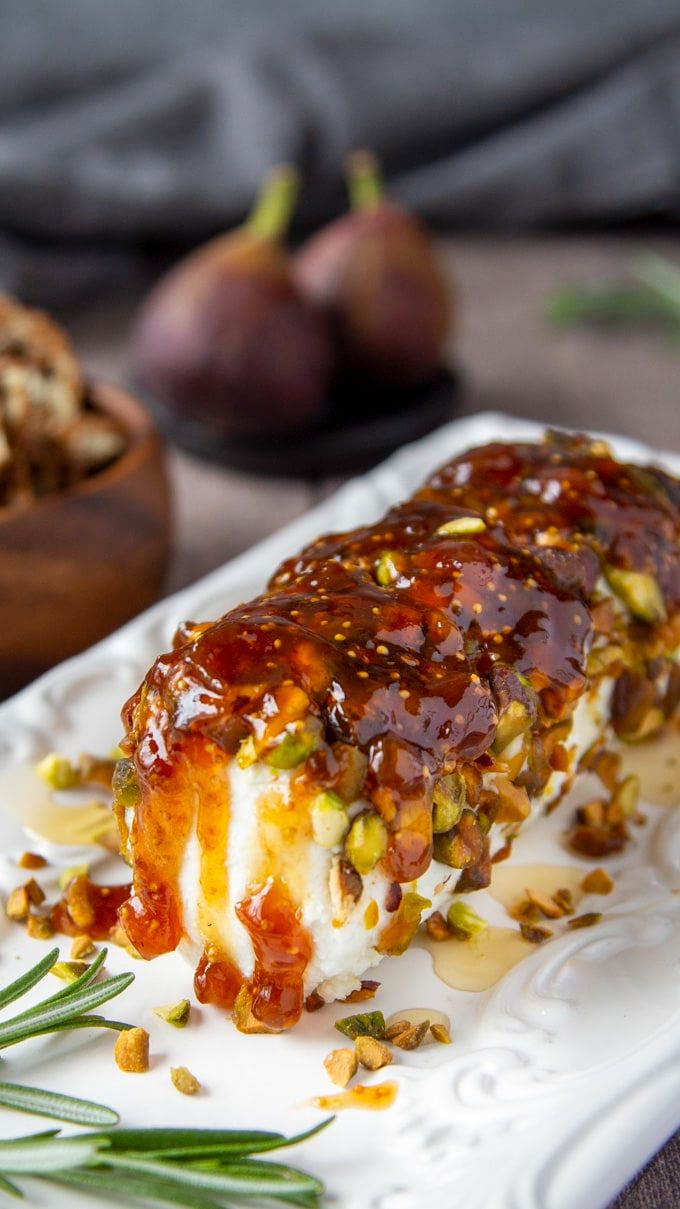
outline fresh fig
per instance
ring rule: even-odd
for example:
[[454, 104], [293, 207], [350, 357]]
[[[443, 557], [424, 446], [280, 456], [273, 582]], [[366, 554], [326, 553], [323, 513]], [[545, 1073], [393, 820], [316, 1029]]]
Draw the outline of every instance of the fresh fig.
[[344, 372], [355, 378], [370, 377], [377, 385], [410, 387], [427, 384], [440, 366], [443, 347], [450, 326], [451, 307], [448, 287], [425, 228], [411, 213], [384, 198], [377, 163], [369, 152], [357, 152], [348, 160], [348, 182], [352, 209], [348, 214], [325, 227], [306, 242], [295, 257], [295, 276], [306, 298], [326, 309], [334, 323], [339, 344], [339, 356]]
[[249, 218], [240, 228], [211, 240], [174, 266], [157, 284], [142, 307], [135, 334], [135, 362], [140, 379], [159, 403], [181, 420], [188, 421], [221, 438], [269, 434], [301, 428], [320, 417], [329, 390], [334, 358], [328, 319], [297, 289], [282, 239], [290, 219], [298, 192], [298, 177], [292, 168], [283, 167], [272, 172]]

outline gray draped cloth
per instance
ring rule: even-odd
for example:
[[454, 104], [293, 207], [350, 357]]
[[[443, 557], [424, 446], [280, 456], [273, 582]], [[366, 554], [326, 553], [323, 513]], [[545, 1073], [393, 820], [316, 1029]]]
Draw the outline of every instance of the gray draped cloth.
[[[111, 289], [139, 289], [164, 259], [241, 219], [268, 167], [287, 160], [299, 164], [305, 179], [297, 230], [301, 233], [338, 212], [345, 203], [340, 167], [347, 150], [368, 144], [382, 157], [392, 192], [439, 226], [509, 229], [680, 218], [680, 0], [299, 0], [112, 0], [0, 0], [0, 286], [57, 312]], [[680, 1204], [680, 1145], [676, 1138], [618, 1200], [616, 1209], [653, 1209]]]
[[272, 0], [119, 0], [105, 7], [85, 0], [0, 0], [0, 285], [61, 311], [70, 301], [119, 282], [143, 281], [155, 269], [153, 253], [180, 250], [241, 219], [268, 167], [292, 160], [305, 172], [298, 231], [329, 218], [345, 204], [340, 166], [348, 149], [368, 144], [381, 155], [393, 191], [435, 224], [512, 229], [570, 223], [601, 222], [680, 216], [680, 7], [677, 0], [486, 0], [410, 0], [299, 0], [291, 6]]

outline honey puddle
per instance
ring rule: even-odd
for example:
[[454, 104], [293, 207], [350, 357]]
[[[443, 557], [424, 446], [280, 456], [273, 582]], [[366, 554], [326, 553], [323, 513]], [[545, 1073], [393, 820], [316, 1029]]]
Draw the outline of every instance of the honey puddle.
[[95, 801], [89, 801], [82, 804], [64, 805], [56, 801], [48, 786], [38, 777], [32, 768], [22, 766], [6, 771], [0, 778], [0, 809], [8, 809], [23, 827], [47, 842], [78, 847], [97, 843], [117, 850], [117, 829], [110, 805]]
[[466, 941], [455, 939], [434, 942], [425, 934], [419, 942], [431, 953], [435, 974], [447, 985], [455, 989], [465, 991], [484, 991], [495, 985], [507, 972], [525, 957], [536, 951], [536, 946], [525, 940], [517, 929], [490, 926], [482, 933]]
[[398, 1021], [407, 1020], [413, 1027], [428, 1019], [431, 1024], [444, 1026], [449, 1034], [451, 1030], [451, 1024], [450, 1019], [446, 1014], [439, 1010], [435, 1009], [413, 1008], [398, 1011], [389, 1016], [386, 1020], [386, 1028]]
[[493, 867], [491, 884], [487, 892], [507, 909], [511, 909], [525, 898], [528, 889], [551, 898], [560, 888], [570, 890], [575, 907], [583, 896], [581, 885], [587, 872], [577, 867], [542, 863], [512, 865], [505, 863]]
[[640, 779], [641, 799], [652, 804], [664, 807], [680, 806], [680, 726], [674, 725], [668, 727], [662, 735], [647, 742], [626, 745], [621, 747], [620, 752], [622, 759], [622, 775], [637, 774]]
[[328, 1111], [337, 1111], [352, 1108], [377, 1111], [387, 1109], [395, 1102], [398, 1091], [398, 1084], [394, 1081], [385, 1081], [379, 1084], [368, 1086], [359, 1084], [353, 1088], [342, 1092], [313, 1098], [309, 1103], [314, 1107]]

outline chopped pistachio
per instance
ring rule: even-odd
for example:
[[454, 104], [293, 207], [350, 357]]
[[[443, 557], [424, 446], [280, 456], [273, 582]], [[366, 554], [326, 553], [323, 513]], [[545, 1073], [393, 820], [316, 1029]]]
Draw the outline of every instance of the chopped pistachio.
[[538, 924], [541, 918], [541, 914], [537, 907], [527, 899], [523, 899], [508, 909], [509, 916], [521, 923]]
[[311, 810], [312, 832], [315, 841], [322, 847], [331, 848], [341, 843], [349, 828], [350, 822], [347, 807], [340, 796], [330, 790], [318, 794], [311, 803]]
[[43, 856], [37, 853], [27, 851], [21, 854], [17, 863], [20, 868], [33, 870], [43, 868], [48, 864], [47, 859]]
[[602, 920], [602, 914], [598, 912], [589, 912], [573, 918], [568, 921], [568, 926], [575, 929], [593, 926]]
[[265, 755], [264, 759], [269, 766], [284, 770], [295, 768], [307, 758], [317, 746], [317, 740], [314, 734], [304, 729], [297, 729], [293, 731], [285, 731], [281, 741]]
[[79, 960], [83, 958], [94, 954], [96, 948], [90, 936], [83, 934], [74, 938], [71, 945], [70, 955], [73, 960]]
[[379, 1040], [371, 1036], [361, 1035], [355, 1039], [355, 1049], [359, 1063], [365, 1068], [372, 1071], [378, 1070], [392, 1063], [393, 1056], [389, 1049]]
[[392, 1037], [392, 1043], [397, 1047], [406, 1051], [411, 1051], [416, 1049], [423, 1043], [430, 1028], [430, 1021], [427, 1019], [415, 1024], [408, 1024], [407, 1028], [398, 1033]]
[[614, 889], [614, 882], [609, 873], [600, 867], [594, 869], [586, 875], [581, 885], [582, 890], [587, 893], [608, 894]]
[[604, 571], [608, 582], [613, 590], [636, 618], [651, 624], [666, 620], [667, 614], [664, 600], [658, 580], [649, 573], [632, 571], [605, 564]]
[[455, 901], [450, 906], [447, 913], [447, 922], [452, 933], [459, 939], [467, 940], [482, 933], [488, 926], [487, 921], [477, 914], [475, 910], [462, 901]]
[[666, 720], [663, 709], [652, 706], [645, 712], [635, 726], [627, 728], [625, 724], [620, 724], [616, 729], [619, 737], [629, 743], [638, 742], [651, 737], [661, 730]]
[[83, 876], [87, 876], [89, 872], [89, 866], [85, 864], [77, 866], [73, 866], [63, 870], [58, 877], [58, 883], [59, 889], [63, 892], [71, 881], [76, 877]]
[[432, 827], [435, 834], [447, 832], [459, 821], [466, 803], [466, 781], [460, 773], [455, 772], [440, 778], [435, 784], [433, 791], [433, 806]]
[[394, 1021], [386, 1027], [384, 1035], [384, 1040], [392, 1042], [397, 1037], [412, 1027], [411, 1021], [407, 1019], [399, 1019]]
[[599, 827], [603, 826], [605, 817], [605, 803], [600, 799], [594, 799], [577, 808], [580, 821], [588, 826], [595, 827]]
[[587, 660], [587, 672], [590, 677], [596, 677], [609, 671], [614, 664], [621, 662], [624, 658], [623, 648], [615, 644], [609, 644], [604, 646], [594, 648], [589, 652]]
[[121, 1071], [128, 1073], [142, 1073], [149, 1070], [149, 1033], [142, 1027], [133, 1027], [122, 1031], [118, 1034], [114, 1048], [114, 1057], [117, 1065]]
[[441, 1044], [451, 1044], [451, 1037], [449, 1032], [445, 1025], [440, 1023], [435, 1023], [430, 1025], [430, 1031], [435, 1041]]
[[399, 955], [407, 949], [419, 927], [423, 912], [432, 906], [431, 900], [425, 898], [414, 891], [408, 891], [403, 894], [398, 910], [391, 921], [383, 930], [377, 945], [378, 952], [391, 955]]
[[[497, 777], [495, 784], [499, 805], [495, 820], [504, 823], [521, 823], [529, 816], [531, 809], [530, 799], [525, 787], [517, 785], [506, 777]], [[486, 833], [489, 829], [484, 827], [484, 815], [480, 812], [478, 816], [479, 821]]]
[[631, 773], [616, 785], [611, 802], [611, 806], [621, 813], [622, 819], [631, 819], [637, 811], [640, 794], [640, 783], [639, 776]]
[[124, 758], [117, 761], [113, 772], [112, 785], [114, 797], [124, 808], [134, 808], [140, 800], [140, 787], [134, 762], [130, 759]]
[[428, 936], [433, 940], [438, 941], [444, 941], [451, 938], [451, 932], [447, 923], [441, 912], [435, 910], [427, 919], [425, 925]]
[[329, 892], [334, 919], [340, 924], [344, 924], [351, 915], [362, 895], [363, 889], [363, 883], [360, 875], [348, 860], [338, 854], [332, 858], [328, 880]]
[[50, 939], [54, 934], [54, 928], [49, 916], [41, 914], [32, 913], [28, 916], [27, 923], [27, 935], [33, 939], [42, 940]]
[[335, 1022], [334, 1027], [346, 1036], [353, 1040], [361, 1036], [367, 1036], [378, 1039], [382, 1039], [385, 1033], [385, 1020], [382, 1011], [372, 1011], [343, 1018]]
[[522, 936], [528, 941], [535, 944], [539, 944], [544, 942], [550, 938], [553, 934], [552, 930], [542, 925], [520, 922], [520, 929]]
[[76, 960], [70, 961], [61, 961], [52, 966], [50, 972], [63, 981], [69, 983], [75, 982], [79, 978], [86, 972], [89, 967], [87, 962]]
[[551, 897], [534, 890], [529, 889], [526, 891], [528, 899], [538, 910], [543, 917], [551, 919], [558, 919], [562, 917], [564, 912], [561, 906]]
[[442, 536], [462, 536], [476, 534], [483, 532], [486, 528], [486, 523], [481, 517], [469, 515], [455, 518], [441, 525], [436, 531], [437, 535]]
[[574, 913], [573, 896], [571, 890], [567, 888], [559, 888], [552, 897], [553, 901], [560, 909], [563, 915], [566, 914], [570, 915]]
[[176, 1003], [154, 1008], [154, 1013], [166, 1022], [176, 1028], [184, 1028], [189, 1022], [191, 1010], [191, 1006], [188, 999], [182, 999]]
[[478, 863], [482, 856], [484, 843], [483, 834], [478, 817], [475, 812], [466, 808], [457, 824], [448, 831], [434, 836], [433, 851], [435, 859], [451, 867], [462, 869]]
[[241, 740], [236, 756], [237, 765], [242, 769], [246, 769], [257, 761], [257, 753], [252, 735]]
[[41, 905], [45, 899], [45, 893], [37, 881], [33, 878], [24, 884], [30, 904], [37, 906]]
[[67, 883], [64, 893], [65, 906], [72, 921], [78, 929], [87, 932], [94, 922], [96, 914], [89, 895], [89, 880], [86, 875], [78, 874]]
[[525, 703], [516, 699], [511, 701], [499, 718], [493, 744], [493, 753], [498, 754], [506, 748], [512, 740], [528, 730], [532, 726], [533, 718], [531, 712]]
[[16, 922], [23, 922], [28, 918], [30, 904], [27, 890], [25, 886], [18, 886], [11, 891], [7, 899], [6, 906], [6, 913], [9, 918]]
[[348, 859], [359, 874], [364, 875], [370, 872], [387, 852], [387, 829], [381, 817], [372, 811], [364, 811], [353, 820], [345, 842], [345, 852]]
[[375, 577], [378, 584], [382, 586], [388, 586], [398, 579], [400, 573], [395, 561], [395, 556], [392, 552], [384, 551], [377, 561], [375, 568]]
[[366, 1002], [374, 998], [380, 986], [379, 982], [372, 980], [361, 980], [360, 986], [344, 996], [341, 1002], [348, 1003]]
[[36, 767], [35, 772], [54, 790], [66, 790], [80, 784], [80, 779], [76, 770], [70, 760], [63, 756], [53, 752], [48, 754]]
[[339, 1087], [346, 1088], [358, 1069], [358, 1058], [356, 1052], [350, 1048], [340, 1048], [330, 1052], [324, 1060], [324, 1066], [332, 1082]]
[[201, 1090], [201, 1083], [185, 1066], [171, 1068], [170, 1074], [172, 1083], [177, 1090], [185, 1095], [193, 1095]]
[[272, 1031], [255, 1016], [252, 1009], [252, 993], [247, 983], [243, 983], [237, 995], [232, 1012], [234, 1024], [239, 1031], [246, 1034], [253, 1034], [268, 1033]]

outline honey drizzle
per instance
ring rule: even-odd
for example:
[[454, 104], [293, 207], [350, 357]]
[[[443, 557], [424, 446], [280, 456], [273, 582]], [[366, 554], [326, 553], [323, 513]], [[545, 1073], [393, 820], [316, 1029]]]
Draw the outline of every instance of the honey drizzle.
[[394, 1081], [385, 1081], [378, 1084], [368, 1086], [359, 1084], [349, 1090], [328, 1095], [315, 1097], [310, 1102], [312, 1106], [327, 1111], [334, 1112], [351, 1108], [378, 1111], [387, 1109], [395, 1102], [398, 1092], [398, 1084]]

